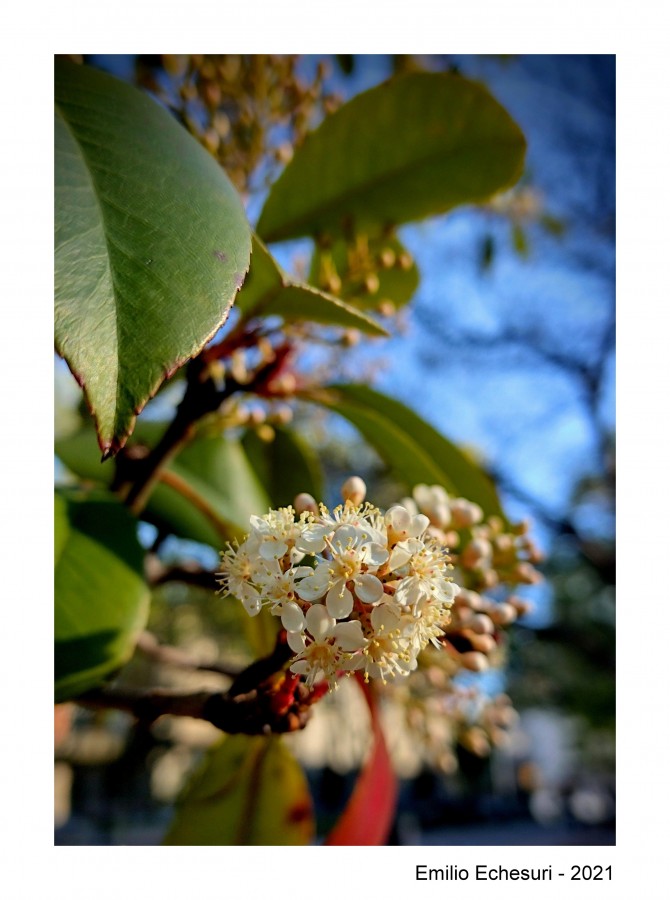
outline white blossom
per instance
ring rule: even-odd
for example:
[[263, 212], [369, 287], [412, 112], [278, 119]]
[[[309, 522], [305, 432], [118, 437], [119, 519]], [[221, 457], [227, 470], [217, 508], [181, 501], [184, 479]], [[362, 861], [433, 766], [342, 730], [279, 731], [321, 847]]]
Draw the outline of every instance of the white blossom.
[[[315, 514], [313, 502], [298, 515], [291, 506], [250, 518], [251, 533], [241, 545], [230, 546], [222, 553], [221, 592], [238, 598], [250, 615], [257, 615], [264, 606], [280, 618], [295, 658], [290, 668], [310, 685], [323, 678], [333, 687], [341, 674], [361, 670], [367, 678], [386, 679], [410, 674], [416, 667], [418, 654], [429, 642], [438, 647], [458, 588], [451, 579], [448, 550], [432, 536], [430, 515], [396, 504], [385, 513], [368, 503], [354, 503], [351, 498], [331, 511], [322, 504]], [[446, 495], [424, 487], [414, 494], [423, 501], [427, 490], [435, 503], [443, 503]]]

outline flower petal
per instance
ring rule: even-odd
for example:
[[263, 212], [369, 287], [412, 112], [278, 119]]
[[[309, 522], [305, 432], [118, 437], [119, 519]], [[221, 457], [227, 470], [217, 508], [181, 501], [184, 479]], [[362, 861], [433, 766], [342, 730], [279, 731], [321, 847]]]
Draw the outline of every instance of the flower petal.
[[317, 567], [313, 574], [306, 577], [296, 586], [296, 591], [301, 598], [309, 602], [313, 602], [323, 596], [329, 588], [330, 576], [328, 565]]
[[362, 627], [359, 621], [340, 622], [334, 626], [331, 633], [336, 637], [337, 642], [342, 649], [348, 652], [352, 652], [358, 650], [363, 649], [368, 643], [362, 632]]
[[366, 574], [358, 576], [354, 581], [357, 597], [364, 602], [371, 604], [376, 603], [383, 597], [384, 593], [383, 585], [379, 579], [373, 575]]
[[300, 653], [305, 649], [306, 643], [304, 635], [302, 632], [297, 632], [287, 631], [287, 642], [290, 648], [296, 653]]
[[326, 596], [326, 604], [328, 613], [336, 619], [343, 619], [350, 615], [353, 608], [353, 596], [346, 586], [346, 584], [340, 579], [328, 592]]
[[305, 626], [305, 617], [300, 607], [294, 601], [288, 601], [283, 604], [281, 614], [281, 620], [284, 627], [288, 632], [299, 632], [303, 630]]
[[316, 638], [323, 638], [335, 624], [335, 619], [330, 616], [325, 606], [321, 604], [315, 604], [308, 609], [305, 615], [307, 630]]

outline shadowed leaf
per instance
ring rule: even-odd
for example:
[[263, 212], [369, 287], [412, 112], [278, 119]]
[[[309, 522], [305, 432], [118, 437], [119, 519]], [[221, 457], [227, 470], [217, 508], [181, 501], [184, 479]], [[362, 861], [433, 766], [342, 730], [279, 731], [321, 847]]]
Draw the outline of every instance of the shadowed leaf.
[[143, 577], [143, 551], [136, 537], [136, 522], [122, 505], [109, 495], [86, 495], [82, 492], [69, 491], [55, 494], [55, 701], [61, 702], [99, 685], [130, 658], [138, 635], [146, 624], [149, 605], [149, 592]]
[[299, 765], [278, 736], [258, 737], [237, 735], [227, 737], [212, 748], [177, 802], [175, 817], [164, 840], [164, 844], [210, 846], [233, 845], [302, 845], [310, 843], [314, 832], [311, 800], [305, 777]]
[[293, 279], [283, 272], [262, 242], [254, 235], [251, 268], [236, 303], [236, 308], [247, 318], [258, 316], [278, 316], [288, 322], [305, 321], [345, 328], [354, 328], [371, 335], [388, 336], [388, 332], [372, 318], [344, 301]]

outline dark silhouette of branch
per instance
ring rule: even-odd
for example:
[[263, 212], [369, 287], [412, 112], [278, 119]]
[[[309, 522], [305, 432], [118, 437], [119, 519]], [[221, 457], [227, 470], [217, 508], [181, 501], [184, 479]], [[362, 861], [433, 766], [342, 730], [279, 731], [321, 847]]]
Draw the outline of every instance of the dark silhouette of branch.
[[268, 656], [255, 662], [239, 674], [228, 691], [203, 691], [187, 693], [164, 689], [139, 690], [113, 686], [92, 691], [76, 699], [78, 703], [96, 708], [113, 708], [127, 711], [142, 721], [151, 722], [164, 715], [190, 716], [208, 721], [226, 733], [263, 734], [292, 732], [303, 728], [307, 722], [311, 705], [323, 696], [326, 687], [319, 685], [309, 689], [298, 676], [284, 670], [286, 664], [293, 654], [286, 641], [286, 633], [281, 631], [273, 652]]

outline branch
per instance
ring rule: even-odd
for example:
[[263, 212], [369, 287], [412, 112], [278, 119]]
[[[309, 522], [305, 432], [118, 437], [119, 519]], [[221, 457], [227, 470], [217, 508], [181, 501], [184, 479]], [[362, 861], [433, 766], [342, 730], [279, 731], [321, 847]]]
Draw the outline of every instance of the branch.
[[[137, 516], [141, 513], [159, 475], [161, 468], [167, 464], [193, 435], [196, 422], [208, 413], [216, 411], [224, 400], [242, 387], [235, 381], [229, 378], [223, 390], [219, 390], [209, 376], [207, 368], [201, 359], [195, 358], [189, 365], [187, 371], [187, 389], [174, 417], [159, 441], [146, 457], [135, 462], [135, 476], [125, 501], [132, 512]], [[125, 460], [119, 461], [120, 466], [131, 461]]]
[[207, 721], [228, 734], [242, 733], [251, 735], [292, 732], [301, 729], [306, 724], [309, 713], [308, 705], [297, 702], [288, 709], [280, 711], [274, 710], [264, 694], [257, 690], [234, 698], [225, 693], [206, 691], [185, 694], [167, 690], [157, 689], [146, 691], [108, 688], [90, 692], [77, 700], [80, 704], [97, 708], [111, 708], [124, 710], [144, 722], [151, 723], [163, 715], [187, 716]]
[[165, 689], [139, 690], [112, 687], [97, 689], [77, 698], [78, 703], [91, 707], [121, 709], [148, 723], [166, 714], [204, 719], [229, 734], [243, 733], [251, 735], [292, 732], [303, 728], [307, 722], [312, 704], [322, 697], [327, 687], [325, 683], [309, 689], [299, 677], [283, 669], [293, 654], [286, 641], [286, 634], [283, 630], [278, 636], [275, 648], [270, 655], [253, 663], [239, 674], [227, 692], [209, 691], [182, 693]]

